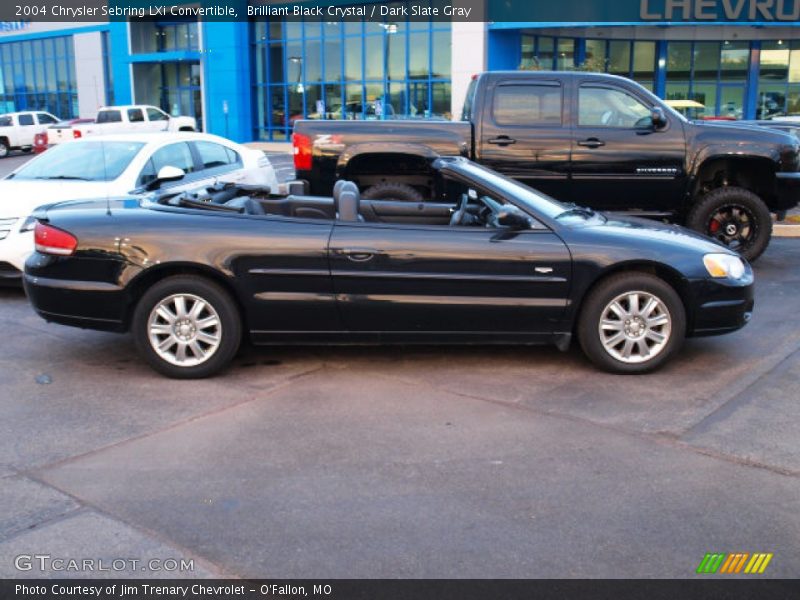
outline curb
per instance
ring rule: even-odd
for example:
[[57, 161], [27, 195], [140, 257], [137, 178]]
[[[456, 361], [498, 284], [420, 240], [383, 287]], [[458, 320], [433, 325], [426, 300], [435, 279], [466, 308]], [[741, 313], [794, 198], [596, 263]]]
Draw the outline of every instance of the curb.
[[777, 237], [800, 238], [800, 224], [773, 223], [773, 236]]

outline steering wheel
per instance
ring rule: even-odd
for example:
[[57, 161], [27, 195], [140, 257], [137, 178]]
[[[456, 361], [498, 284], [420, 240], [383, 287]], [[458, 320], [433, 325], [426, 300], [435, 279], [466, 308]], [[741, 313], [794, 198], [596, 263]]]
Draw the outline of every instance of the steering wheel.
[[467, 214], [467, 208], [469, 201], [469, 197], [467, 193], [463, 193], [461, 197], [458, 209], [452, 214], [449, 225], [454, 226], [462, 225], [465, 218]]

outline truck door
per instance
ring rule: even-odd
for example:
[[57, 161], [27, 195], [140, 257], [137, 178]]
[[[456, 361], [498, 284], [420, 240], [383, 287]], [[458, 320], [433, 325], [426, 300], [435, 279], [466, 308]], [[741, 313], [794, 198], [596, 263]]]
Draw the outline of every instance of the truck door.
[[516, 76], [512, 79], [500, 80], [487, 86], [480, 125], [477, 132], [477, 160], [486, 166], [553, 196], [557, 199], [566, 199], [570, 158], [570, 145], [568, 119], [566, 112], [568, 91], [559, 79], [533, 79], [527, 80]]
[[653, 127], [651, 118], [652, 102], [632, 90], [610, 83], [594, 81], [578, 82], [572, 130], [570, 201], [595, 208], [612, 210], [641, 209], [652, 211], [668, 211], [678, 208], [686, 183], [685, 162], [685, 139], [681, 122], [672, 115], [666, 114], [667, 125], [657, 129]]
[[35, 124], [33, 113], [22, 113], [18, 115], [18, 121], [19, 125], [18, 130], [18, 145], [22, 147], [32, 146], [37, 128]]

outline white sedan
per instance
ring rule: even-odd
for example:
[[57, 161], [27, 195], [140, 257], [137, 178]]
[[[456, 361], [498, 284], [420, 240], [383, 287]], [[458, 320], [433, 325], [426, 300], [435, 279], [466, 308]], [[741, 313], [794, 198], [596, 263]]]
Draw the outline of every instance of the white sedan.
[[31, 213], [39, 206], [68, 200], [124, 196], [145, 192], [157, 187], [178, 191], [198, 188], [220, 182], [234, 182], [277, 190], [278, 183], [272, 166], [264, 153], [211, 134], [187, 132], [183, 133], [164, 133], [103, 135], [59, 145], [31, 160], [0, 181], [0, 279], [18, 279], [28, 255], [34, 250]]

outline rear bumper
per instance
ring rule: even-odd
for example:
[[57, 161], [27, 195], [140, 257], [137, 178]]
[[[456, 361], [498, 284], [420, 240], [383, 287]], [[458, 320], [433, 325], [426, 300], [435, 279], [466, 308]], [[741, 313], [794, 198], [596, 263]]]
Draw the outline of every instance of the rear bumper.
[[754, 287], [752, 273], [748, 265], [748, 276], [745, 281], [737, 282], [715, 279], [705, 279], [692, 281], [691, 285], [694, 298], [700, 299], [694, 303], [689, 331], [689, 336], [707, 336], [724, 334], [735, 331], [743, 327], [750, 321], [754, 307]]
[[76, 327], [117, 332], [124, 332], [127, 328], [125, 320], [126, 297], [123, 289], [113, 284], [101, 282], [80, 281], [44, 278], [25, 273], [23, 279], [24, 289], [35, 311], [47, 321]]
[[780, 211], [790, 210], [800, 204], [800, 172], [778, 172], [776, 178], [777, 206], [773, 207]]

